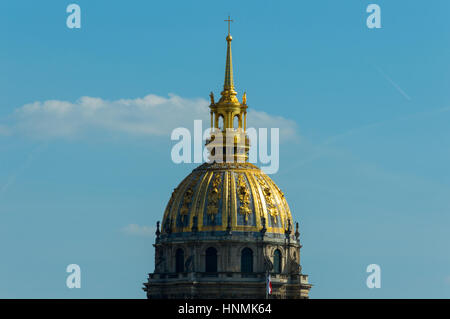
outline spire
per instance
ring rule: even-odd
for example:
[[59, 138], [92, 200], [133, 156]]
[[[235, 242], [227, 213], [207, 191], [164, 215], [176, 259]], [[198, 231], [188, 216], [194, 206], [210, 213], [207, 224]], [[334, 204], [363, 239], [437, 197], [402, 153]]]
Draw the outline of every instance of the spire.
[[231, 45], [232, 37], [230, 33], [230, 23], [232, 21], [228, 15], [228, 19], [223, 21], [228, 22], [227, 47], [225, 74], [224, 85], [220, 100], [215, 102], [213, 93], [210, 94], [211, 101], [210, 108], [210, 112], [212, 133], [210, 137], [206, 142], [207, 147], [210, 153], [210, 160], [220, 163], [224, 162], [244, 162], [248, 160], [249, 142], [249, 137], [246, 135], [247, 99], [245, 92], [242, 98], [242, 103], [240, 103], [237, 97], [237, 93], [234, 88]]
[[222, 97], [221, 101], [232, 102], [237, 102], [236, 95], [237, 94], [234, 88], [233, 73], [232, 58], [231, 45], [232, 37], [230, 33], [230, 23], [234, 21], [230, 19], [230, 16], [228, 16], [228, 19], [223, 21], [228, 22], [228, 34], [226, 38], [227, 44], [226, 66], [225, 70], [225, 74], [224, 87], [223, 92], [221, 92]]
[[227, 47], [226, 66], [225, 73], [224, 90], [232, 90], [234, 89], [233, 76], [232, 57], [231, 46], [232, 37], [230, 33], [230, 22], [234, 22], [230, 18], [230, 16], [228, 16], [228, 20], [223, 20], [228, 22], [228, 34], [226, 38], [227, 42]]

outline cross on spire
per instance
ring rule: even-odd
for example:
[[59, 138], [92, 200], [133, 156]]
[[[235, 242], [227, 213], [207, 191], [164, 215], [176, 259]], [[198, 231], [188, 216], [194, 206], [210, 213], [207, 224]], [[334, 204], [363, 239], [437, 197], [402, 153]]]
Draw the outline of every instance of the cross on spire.
[[228, 16], [228, 19], [223, 21], [228, 22], [228, 35], [230, 35], [230, 23], [234, 21], [230, 19], [230, 16]]

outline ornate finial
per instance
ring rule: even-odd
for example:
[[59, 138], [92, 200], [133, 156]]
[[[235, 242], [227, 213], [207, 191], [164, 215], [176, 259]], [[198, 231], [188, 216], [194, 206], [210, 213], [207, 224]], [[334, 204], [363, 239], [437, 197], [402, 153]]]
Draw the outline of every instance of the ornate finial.
[[[246, 122], [247, 116], [246, 94], [244, 94], [242, 104], [238, 99], [234, 86], [232, 60], [231, 45], [232, 38], [230, 32], [230, 27], [232, 20], [229, 16], [225, 21], [228, 22], [228, 34], [226, 38], [227, 42], [226, 65], [224, 83], [219, 101], [214, 101], [214, 94], [210, 94], [211, 103], [210, 104], [210, 120], [212, 131], [210, 138], [205, 142], [210, 153], [209, 162], [216, 161], [225, 161], [244, 162], [248, 160], [249, 143], [249, 139], [246, 133]], [[222, 139], [218, 138], [214, 134], [220, 130], [224, 135]]]
[[299, 230], [299, 224], [300, 223], [296, 222], [296, 229], [295, 236], [298, 241], [300, 235]]
[[230, 102], [238, 104], [239, 103], [236, 97], [236, 92], [234, 89], [233, 71], [232, 62], [231, 44], [232, 38], [230, 32], [230, 24], [233, 20], [232, 21], [229, 16], [228, 19], [223, 21], [228, 21], [228, 34], [226, 38], [227, 42], [226, 68], [225, 73], [224, 89], [221, 93], [222, 97], [219, 101], [226, 102]]
[[246, 105], [247, 98], [246, 97], [246, 92], [244, 92], [242, 99], [242, 104], [245, 105]]
[[160, 235], [160, 221], [157, 221], [157, 225], [155, 235], [156, 233], [156, 238], [158, 239]]
[[[231, 27], [230, 23], [234, 21], [230, 19], [230, 15], [229, 15], [227, 20], [223, 20], [226, 22], [228, 22], [228, 36], [232, 36], [230, 34], [230, 27]], [[231, 39], [230, 40], [231, 42]]]
[[292, 220], [288, 219], [288, 226], [286, 230], [285, 229], [285, 233], [288, 237], [290, 235], [292, 230], [291, 227], [292, 227], [291, 225], [291, 221]]
[[262, 228], [260, 232], [262, 233], [263, 236], [265, 234], [267, 230], [266, 225], [266, 220], [264, 216], [262, 216], [261, 219]]

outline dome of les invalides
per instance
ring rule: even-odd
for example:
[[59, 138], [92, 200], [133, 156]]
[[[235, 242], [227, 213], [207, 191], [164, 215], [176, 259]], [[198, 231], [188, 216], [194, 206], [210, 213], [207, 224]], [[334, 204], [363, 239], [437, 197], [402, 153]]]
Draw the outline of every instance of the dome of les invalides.
[[292, 216], [284, 194], [268, 175], [248, 161], [250, 145], [246, 124], [247, 116], [247, 98], [245, 92], [239, 102], [234, 86], [231, 50], [232, 37], [228, 31], [225, 77], [223, 90], [218, 101], [210, 93], [210, 135], [206, 142], [209, 155], [208, 161], [193, 170], [174, 190], [166, 207], [161, 224], [157, 223], [155, 245], [155, 266], [143, 288], [149, 299], [187, 299], [196, 298], [237, 299], [268, 298], [268, 281], [270, 284], [270, 298], [308, 298], [312, 285], [308, 283], [308, 275], [303, 274], [300, 264], [300, 235], [297, 222], [294, 233]]
[[283, 234], [292, 227], [293, 223], [289, 207], [283, 193], [271, 178], [254, 165], [249, 163], [205, 163], [192, 171], [179, 185], [173, 192], [165, 211], [162, 226], [162, 234], [168, 234], [198, 232], [260, 232], [265, 228], [267, 234]]

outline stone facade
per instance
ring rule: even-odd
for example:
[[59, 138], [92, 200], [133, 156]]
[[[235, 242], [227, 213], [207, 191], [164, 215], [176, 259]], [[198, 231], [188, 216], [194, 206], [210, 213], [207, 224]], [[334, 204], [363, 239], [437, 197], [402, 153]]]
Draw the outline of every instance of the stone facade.
[[[308, 298], [308, 293], [311, 286], [308, 282], [308, 275], [301, 274], [300, 259], [300, 244], [297, 238], [288, 234], [282, 238], [274, 238], [261, 233], [258, 237], [253, 233], [232, 235], [219, 238], [213, 234], [209, 236], [198, 236], [192, 235], [187, 238], [183, 236], [176, 238], [157, 238], [155, 245], [155, 272], [150, 274], [144, 289], [149, 299], [167, 298], [172, 299], [205, 299], [209, 298], [222, 299], [250, 299], [257, 298], [262, 299], [266, 297], [266, 282], [267, 274], [270, 273], [272, 285], [272, 294], [269, 298], [287, 298], [291, 299]], [[217, 268], [215, 272], [207, 272], [206, 265], [207, 261], [206, 250], [212, 247], [217, 251]], [[243, 249], [250, 249], [252, 253], [252, 272], [243, 271]], [[183, 269], [177, 269], [177, 254], [179, 250], [183, 250]], [[275, 253], [278, 249], [280, 254], [279, 271], [275, 269], [277, 262]]]

